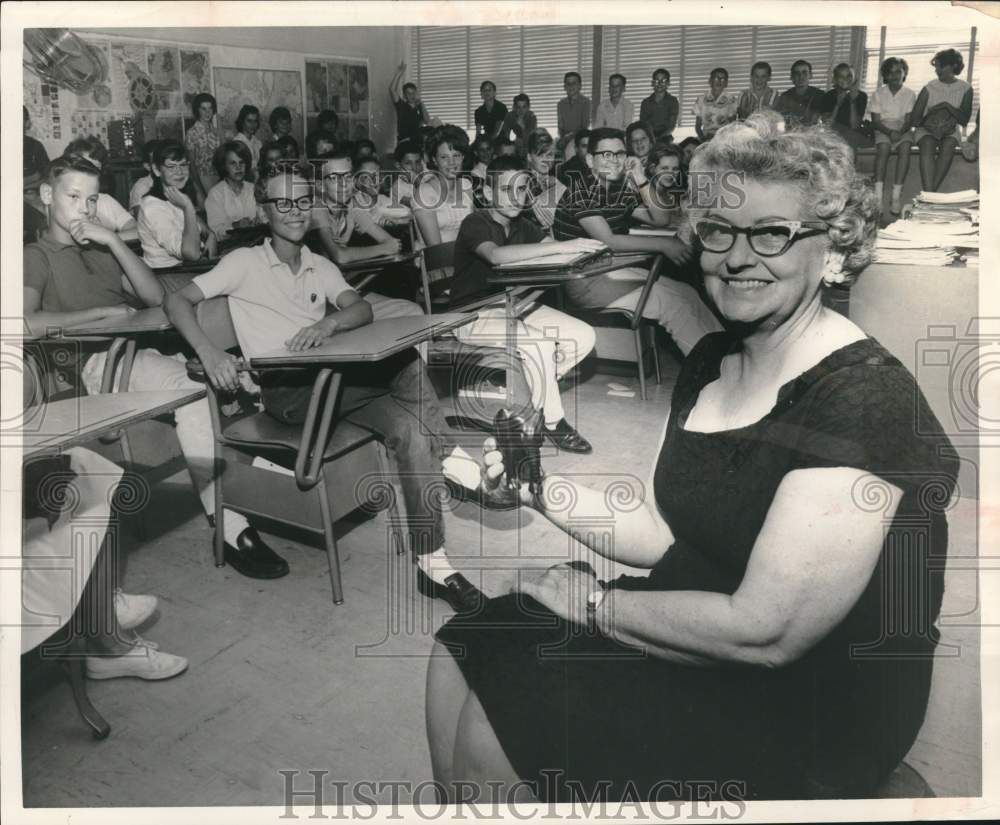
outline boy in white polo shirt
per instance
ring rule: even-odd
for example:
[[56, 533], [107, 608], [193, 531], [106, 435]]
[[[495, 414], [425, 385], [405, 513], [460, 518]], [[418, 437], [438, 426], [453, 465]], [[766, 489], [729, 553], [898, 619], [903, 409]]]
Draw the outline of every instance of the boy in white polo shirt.
[[[302, 245], [310, 225], [314, 203], [312, 185], [291, 169], [275, 169], [273, 176], [257, 181], [257, 198], [268, 216], [271, 236], [263, 245], [233, 251], [211, 271], [195, 277], [184, 289], [167, 297], [165, 312], [199, 356], [210, 380], [221, 389], [234, 390], [238, 383], [235, 358], [213, 346], [197, 322], [194, 307], [200, 300], [227, 294], [236, 334], [245, 357], [251, 358], [273, 349], [305, 350], [318, 345], [331, 336], [372, 322], [372, 307], [346, 283], [336, 265]], [[424, 494], [426, 485], [440, 478], [447, 450], [439, 434], [447, 428], [421, 361], [412, 348], [375, 365], [345, 370], [340, 399], [340, 416], [381, 435], [397, 463], [418, 570], [418, 585], [424, 594], [443, 597], [458, 611], [474, 610], [482, 597], [478, 590], [447, 563], [441, 509]], [[266, 411], [281, 422], [294, 423], [304, 421], [314, 377], [311, 370], [268, 371], [262, 374], [261, 397]], [[492, 506], [514, 505], [494, 500]]]

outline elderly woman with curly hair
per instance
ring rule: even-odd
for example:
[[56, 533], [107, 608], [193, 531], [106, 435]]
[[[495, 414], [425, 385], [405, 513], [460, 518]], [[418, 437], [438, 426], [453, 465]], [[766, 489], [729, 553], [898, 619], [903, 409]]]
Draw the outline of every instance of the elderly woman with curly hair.
[[[910, 372], [863, 330], [823, 305], [824, 289], [851, 282], [871, 260], [878, 210], [870, 186], [855, 173], [849, 146], [824, 127], [782, 133], [775, 117], [763, 113], [724, 127], [693, 155], [689, 222], [698, 241], [707, 291], [726, 321], [725, 331], [706, 335], [689, 354], [678, 378], [648, 492], [624, 497], [618, 484], [595, 490], [568, 477], [546, 476], [538, 493], [522, 492], [522, 500], [607, 560], [649, 570], [649, 574], [602, 581], [580, 561], [519, 577], [512, 594], [491, 600], [478, 615], [454, 618], [440, 630], [428, 677], [426, 714], [434, 774], [450, 795], [460, 780], [503, 800], [534, 796], [547, 801], [600, 796], [612, 799], [861, 797], [870, 795], [906, 754], [923, 722], [929, 691], [947, 543], [944, 510], [954, 488], [958, 463]], [[495, 483], [505, 472], [502, 457], [487, 441], [486, 478]]]

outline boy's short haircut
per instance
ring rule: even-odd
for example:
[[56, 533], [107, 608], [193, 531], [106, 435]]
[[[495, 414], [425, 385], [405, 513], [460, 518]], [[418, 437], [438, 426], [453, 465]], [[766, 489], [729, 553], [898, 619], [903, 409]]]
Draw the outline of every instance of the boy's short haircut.
[[723, 67], [715, 67], [710, 73], [710, 79], [717, 75], [721, 75], [725, 77], [728, 82], [729, 74], [727, 69]]
[[306, 143], [306, 155], [310, 158], [317, 156], [318, 152], [317, 148], [320, 141], [327, 142], [337, 147], [339, 141], [334, 133], [323, 129], [318, 129], [307, 134]]
[[587, 129], [582, 129], [577, 131], [574, 135], [574, 139], [577, 144], [584, 140], [588, 140], [591, 134], [591, 130]]
[[764, 61], [758, 61], [753, 64], [751, 71], [751, 74], [759, 68], [767, 69], [769, 79], [772, 75], [772, 67], [768, 62]]
[[609, 79], [609, 83], [617, 79], [621, 80], [622, 84], [625, 85], [627, 84], [627, 78], [623, 74], [619, 73], [615, 73], [610, 75]]
[[286, 161], [280, 161], [267, 165], [265, 172], [259, 175], [254, 185], [254, 194], [257, 204], [263, 204], [267, 197], [267, 189], [269, 181], [273, 178], [287, 176], [300, 176], [309, 183], [309, 194], [313, 192], [313, 168], [308, 164], [290, 160]]
[[61, 176], [69, 172], [78, 172], [100, 178], [100, 171], [95, 165], [78, 155], [65, 155], [52, 161], [49, 165], [47, 177], [47, 182], [53, 187]]
[[655, 81], [657, 75], [665, 75], [668, 85], [669, 85], [671, 77], [669, 70], [663, 67], [660, 67], [655, 70], [652, 75], [652, 79]]
[[571, 78], [575, 77], [582, 85], [582, 77], [578, 72], [574, 71], [570, 71], [565, 73], [564, 78], [564, 84]]
[[399, 142], [395, 148], [393, 156], [397, 163], [401, 162], [406, 155], [410, 154], [423, 155], [422, 148], [415, 140], [407, 138]]
[[701, 145], [702, 141], [697, 138], [698, 137], [690, 136], [681, 141], [678, 145], [679, 150], [684, 150], [687, 146], [692, 145], [697, 146]]
[[334, 132], [339, 124], [339, 115], [333, 110], [325, 109], [318, 114], [316, 122], [317, 126], [317, 130]]
[[357, 174], [365, 164], [374, 164], [380, 172], [383, 166], [375, 154], [370, 156], [356, 157], [352, 159], [352, 170]]
[[496, 85], [490, 80], [484, 80], [480, 86], [480, 92], [482, 92], [487, 86], [492, 87], [496, 91]]
[[403, 93], [410, 89], [417, 92], [417, 85], [411, 82], [403, 83], [402, 89]]
[[290, 111], [287, 107], [279, 106], [273, 109], [269, 116], [268, 122], [272, 132], [275, 131], [277, 123], [281, 120], [288, 120], [290, 123], [292, 119]]
[[930, 61], [933, 66], [952, 66], [953, 70], [956, 75], [962, 72], [964, 68], [964, 61], [962, 56], [956, 49], [950, 48], [939, 51], [935, 54], [934, 58]]
[[813, 72], [813, 68], [811, 63], [807, 60], [803, 59], [797, 59], [791, 66], [790, 71], [790, 75], [793, 79], [796, 68], [803, 65], [807, 67], [810, 75], [811, 76]]
[[856, 73], [853, 67], [849, 63], [843, 62], [836, 65], [833, 70], [833, 75], [842, 70], [846, 70], [850, 72], [852, 79], [856, 79]]
[[531, 132], [528, 136], [526, 143], [526, 149], [529, 154], [537, 155], [549, 149], [554, 143], [553, 139], [549, 132], [542, 127]]
[[220, 178], [225, 180], [226, 176], [226, 156], [231, 152], [235, 153], [243, 161], [245, 170], [249, 171], [252, 167], [252, 156], [248, 147], [244, 142], [240, 141], [231, 140], [223, 143], [218, 146], [213, 154], [213, 165]]
[[526, 94], [522, 92], [517, 95], [513, 98], [513, 103], [516, 104], [523, 101], [530, 108], [530, 97]]
[[906, 59], [895, 57], [889, 57], [881, 63], [880, 72], [883, 82], [888, 83], [888, 76], [894, 69], [898, 67], [902, 68], [903, 74], [903, 79], [905, 82], [909, 68]]
[[600, 127], [590, 131], [589, 135], [588, 150], [588, 154], [593, 154], [593, 152], [600, 143], [605, 140], [620, 140], [624, 145], [626, 140], [625, 134], [622, 130], [609, 127]]
[[524, 161], [517, 155], [509, 156], [499, 156], [490, 161], [486, 170], [486, 180], [491, 186], [495, 186], [499, 175], [505, 172], [511, 172], [526, 171], [526, 167]]
[[108, 151], [100, 140], [100, 139], [94, 136], [81, 136], [71, 141], [67, 146], [63, 153], [65, 156], [74, 155], [87, 155], [95, 159], [102, 167], [107, 164], [108, 158]]
[[370, 149], [373, 155], [377, 154], [375, 143], [369, 139], [363, 138], [354, 142], [354, 151], [356, 155], [362, 148], [366, 147]]
[[350, 146], [341, 143], [332, 150], [322, 153], [315, 159], [323, 161], [324, 165], [327, 161], [334, 160], [346, 160], [351, 161], [353, 170], [353, 154]]
[[276, 146], [280, 147], [286, 159], [296, 158], [297, 159], [300, 153], [297, 141], [290, 135], [284, 135], [273, 142]]

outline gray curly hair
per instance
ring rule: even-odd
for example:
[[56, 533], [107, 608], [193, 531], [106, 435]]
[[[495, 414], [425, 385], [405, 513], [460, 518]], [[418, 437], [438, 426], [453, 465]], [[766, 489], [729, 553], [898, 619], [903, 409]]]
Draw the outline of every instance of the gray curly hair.
[[[692, 181], [697, 180], [697, 173], [733, 171], [761, 183], [792, 183], [800, 189], [803, 206], [827, 225], [831, 251], [844, 255], [845, 286], [851, 284], [872, 259], [878, 225], [879, 205], [869, 182], [856, 172], [852, 149], [837, 134], [822, 126], [783, 132], [777, 127], [782, 118], [774, 112], [760, 112], [743, 121], [721, 127], [711, 140], [695, 149], [690, 166]], [[708, 211], [693, 200], [689, 200], [686, 214], [695, 219]]]

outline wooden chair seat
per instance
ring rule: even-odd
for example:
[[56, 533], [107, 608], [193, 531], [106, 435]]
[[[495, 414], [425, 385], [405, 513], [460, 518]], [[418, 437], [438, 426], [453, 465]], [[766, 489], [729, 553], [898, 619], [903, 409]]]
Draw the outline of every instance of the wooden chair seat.
[[[284, 424], [266, 413], [262, 412], [239, 420], [225, 427], [221, 435], [226, 445], [251, 450], [266, 447], [285, 450], [296, 453], [302, 440], [303, 428], [301, 424]], [[324, 449], [324, 461], [329, 461], [339, 457], [376, 438], [374, 434], [345, 420], [337, 420]]]

